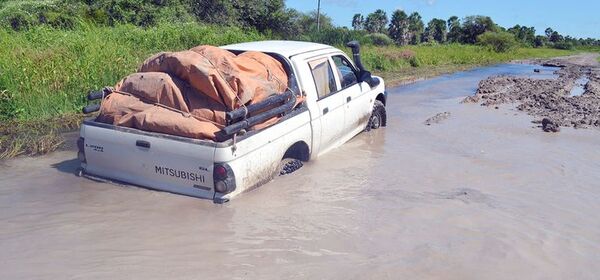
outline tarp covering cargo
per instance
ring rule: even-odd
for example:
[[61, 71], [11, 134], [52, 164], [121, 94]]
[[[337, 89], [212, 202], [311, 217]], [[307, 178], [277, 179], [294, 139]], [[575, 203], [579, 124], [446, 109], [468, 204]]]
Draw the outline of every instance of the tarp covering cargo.
[[[281, 63], [274, 58], [264, 53], [247, 51], [238, 55], [220, 48], [209, 46], [199, 46], [186, 51], [159, 53], [149, 58], [142, 64], [137, 73], [131, 74], [119, 82], [112, 93], [103, 99], [97, 121], [149, 131], [194, 138], [215, 140], [215, 134], [226, 125], [225, 112], [260, 102], [272, 94], [280, 94], [288, 90], [288, 77]], [[277, 122], [277, 118], [272, 118], [262, 124], [253, 128], [262, 128]]]

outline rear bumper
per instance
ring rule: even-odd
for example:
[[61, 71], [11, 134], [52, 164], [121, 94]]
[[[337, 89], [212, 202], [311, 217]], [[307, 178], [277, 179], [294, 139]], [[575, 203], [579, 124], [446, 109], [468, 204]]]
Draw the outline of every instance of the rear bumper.
[[83, 163], [79, 173], [81, 177], [98, 182], [105, 183], [121, 187], [137, 187], [153, 191], [166, 192], [164, 193], [183, 195], [191, 197], [211, 200], [215, 203], [220, 204], [225, 203], [229, 201], [229, 197], [226, 195], [220, 196], [222, 195], [199, 195], [196, 193], [186, 192], [182, 192], [179, 190], [172, 190], [168, 188], [162, 187], [152, 187], [133, 183], [126, 180], [121, 180], [113, 178], [109, 178], [104, 176], [95, 174], [86, 170], [84, 166], [86, 165]]

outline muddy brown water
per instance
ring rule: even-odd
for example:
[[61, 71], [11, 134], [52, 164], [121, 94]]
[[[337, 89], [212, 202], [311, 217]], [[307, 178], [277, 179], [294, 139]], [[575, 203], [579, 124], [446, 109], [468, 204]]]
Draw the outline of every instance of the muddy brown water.
[[[281, 177], [224, 205], [216, 205], [209, 201], [138, 188], [96, 182], [73, 175], [78, 164], [72, 151], [57, 152], [44, 157], [15, 159], [0, 164], [0, 279], [514, 279], [597, 279], [600, 269], [600, 167], [600, 131], [565, 128], [560, 134], [544, 133], [533, 125], [530, 117], [507, 106], [494, 109], [458, 102], [466, 95], [473, 94], [480, 79], [499, 73], [533, 75], [534, 65], [501, 65], [463, 72], [389, 90], [387, 128], [359, 135], [343, 146], [312, 162], [293, 174]], [[451, 111], [450, 118], [427, 127], [422, 122], [436, 113]]]

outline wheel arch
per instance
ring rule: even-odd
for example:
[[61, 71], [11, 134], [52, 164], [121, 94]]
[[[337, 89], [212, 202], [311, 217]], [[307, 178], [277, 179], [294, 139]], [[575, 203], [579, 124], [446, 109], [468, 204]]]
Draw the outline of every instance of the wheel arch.
[[378, 100], [383, 103], [384, 107], [385, 106], [387, 105], [386, 102], [387, 97], [385, 93], [380, 93], [376, 96], [376, 100]]
[[282, 159], [289, 158], [297, 159], [304, 162], [308, 161], [310, 157], [310, 151], [309, 147], [307, 143], [303, 141], [298, 141], [289, 147], [286, 151]]

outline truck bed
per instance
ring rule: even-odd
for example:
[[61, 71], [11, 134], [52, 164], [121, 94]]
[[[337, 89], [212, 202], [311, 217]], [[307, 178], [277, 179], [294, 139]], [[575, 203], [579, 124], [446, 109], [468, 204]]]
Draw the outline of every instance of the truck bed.
[[[238, 137], [221, 142], [189, 138], [147, 131], [97, 122], [92, 119], [88, 119], [83, 122], [80, 134], [83, 140], [83, 149], [85, 153], [85, 161], [82, 165], [85, 173], [93, 176], [190, 196], [210, 199], [214, 199], [213, 171], [215, 163], [228, 162], [245, 156], [258, 150], [262, 146], [268, 144], [278, 139], [268, 139], [267, 135], [281, 135], [282, 131], [287, 131], [310, 121], [309, 113], [305, 106], [301, 106], [285, 116], [277, 123], [262, 130], [248, 132]], [[306, 112], [302, 120], [294, 120], [294, 117]], [[240, 184], [249, 180], [254, 178], [239, 178]], [[276, 133], [261, 133], [270, 130]], [[218, 151], [223, 151], [219, 155], [215, 155]]]

